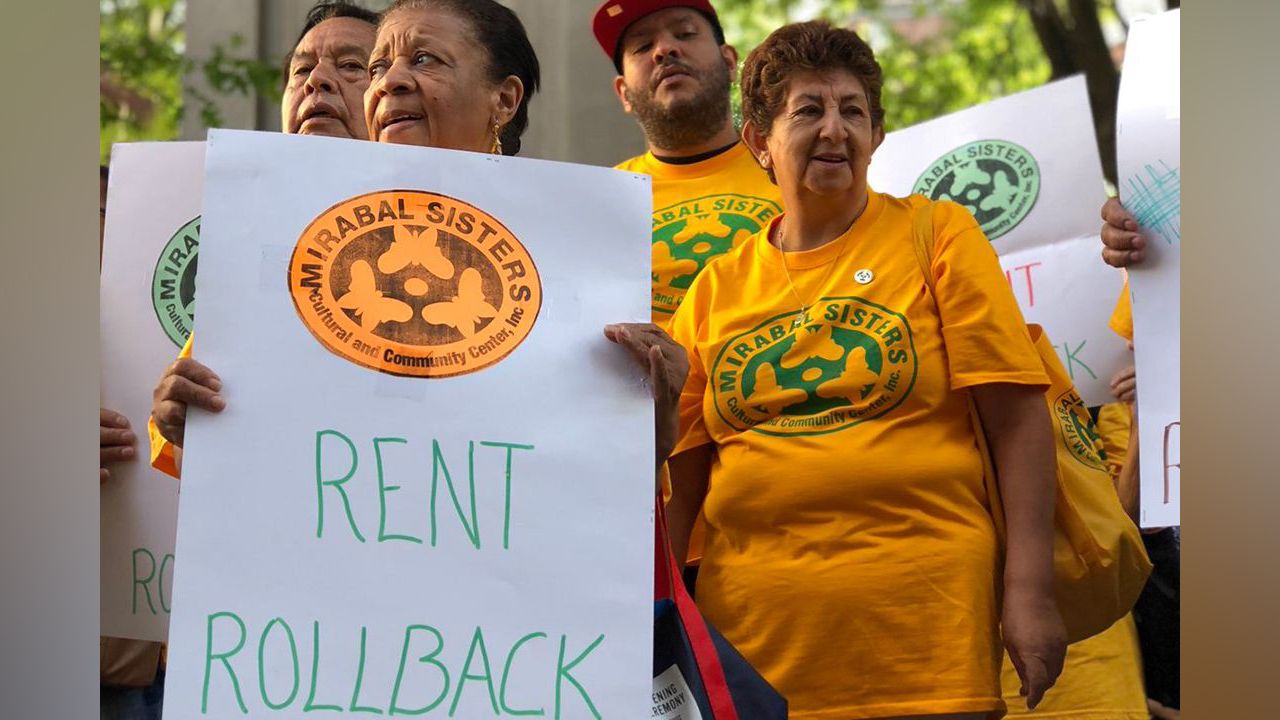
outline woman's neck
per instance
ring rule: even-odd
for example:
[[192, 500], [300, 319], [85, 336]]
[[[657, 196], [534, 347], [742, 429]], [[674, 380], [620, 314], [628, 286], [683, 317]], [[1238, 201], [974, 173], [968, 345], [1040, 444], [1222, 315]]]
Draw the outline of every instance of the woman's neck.
[[785, 215], [781, 223], [781, 250], [788, 252], [811, 250], [825, 245], [847, 232], [868, 205], [868, 198], [865, 185], [851, 197], [847, 194], [829, 196], [803, 192], [798, 193], [796, 197], [784, 197]]

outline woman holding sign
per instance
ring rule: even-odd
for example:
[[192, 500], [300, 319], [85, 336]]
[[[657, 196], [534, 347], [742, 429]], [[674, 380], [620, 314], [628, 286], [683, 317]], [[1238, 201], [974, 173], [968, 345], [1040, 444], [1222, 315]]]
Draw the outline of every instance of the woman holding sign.
[[[382, 16], [369, 63], [369, 84], [364, 96], [369, 138], [375, 141], [515, 156], [528, 121], [528, 104], [540, 81], [539, 62], [517, 15], [493, 0], [396, 0]], [[217, 413], [225, 407], [220, 379], [211, 370], [189, 357], [189, 348], [166, 372], [155, 391], [152, 413], [152, 464], [176, 476], [179, 470], [187, 407], [192, 405]], [[684, 375], [685, 361], [683, 350], [655, 325], [613, 325], [605, 330], [610, 339], [623, 345], [649, 372], [659, 407], [659, 458], [665, 458], [675, 441], [676, 401]]]
[[[789, 701], [792, 718], [981, 718], [1000, 708], [1001, 638], [1014, 659], [1028, 704], [1034, 706], [1062, 669], [1065, 633], [1052, 591], [1054, 448], [1043, 396], [1047, 379], [994, 252], [971, 215], [954, 203], [889, 197], [867, 187], [867, 166], [884, 136], [880, 68], [870, 48], [854, 32], [815, 22], [781, 27], [750, 55], [743, 69], [743, 140], [781, 189], [787, 212], [736, 250], [716, 260], [696, 279], [673, 322], [673, 334], [690, 355], [690, 372], [680, 403], [682, 435], [670, 464], [673, 488], [669, 519], [677, 558], [701, 508], [708, 527], [697, 600], [705, 615]], [[1007, 547], [997, 545], [969, 403], [976, 404], [998, 472], [1008, 526]], [[934, 297], [913, 251], [913, 229], [922, 217], [933, 237]]]

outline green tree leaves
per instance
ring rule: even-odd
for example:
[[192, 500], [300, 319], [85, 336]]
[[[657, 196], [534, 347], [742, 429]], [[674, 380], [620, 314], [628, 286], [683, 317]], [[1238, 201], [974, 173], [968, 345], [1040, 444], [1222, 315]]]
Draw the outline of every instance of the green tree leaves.
[[[216, 105], [217, 95], [243, 94], [279, 97], [280, 69], [268, 63], [236, 57], [232, 52], [242, 45], [242, 38], [233, 35], [226, 44], [216, 46], [211, 57], [196, 62], [185, 56], [185, 2], [181, 0], [100, 0], [100, 161], [106, 163], [113, 142], [148, 140], [169, 140], [177, 138], [184, 111], [198, 111], [204, 127], [217, 126], [221, 121]], [[186, 88], [196, 107], [183, 107], [184, 78], [193, 70], [200, 71], [214, 92], [210, 94]]]

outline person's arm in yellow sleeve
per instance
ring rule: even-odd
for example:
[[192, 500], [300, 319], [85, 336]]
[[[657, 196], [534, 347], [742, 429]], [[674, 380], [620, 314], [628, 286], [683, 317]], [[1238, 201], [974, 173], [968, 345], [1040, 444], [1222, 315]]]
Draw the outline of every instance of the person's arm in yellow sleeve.
[[1020, 679], [1029, 710], [1034, 708], [1062, 670], [1067, 635], [1053, 592], [1053, 552], [1056, 455], [1050, 416], [1043, 396], [1049, 380], [995, 252], [969, 213], [954, 203], [940, 203], [933, 208], [934, 248], [930, 267], [952, 389], [968, 388], [981, 421], [1000, 492], [1006, 528], [1001, 627], [1003, 643]]
[[219, 393], [222, 387], [221, 380], [210, 369], [191, 358], [193, 334], [182, 349], [177, 360], [166, 369], [154, 391], [152, 412], [147, 424], [151, 448], [150, 454], [152, 467], [176, 478], [180, 476], [183, 441], [187, 409], [190, 404], [215, 413], [225, 408], [225, 401]]

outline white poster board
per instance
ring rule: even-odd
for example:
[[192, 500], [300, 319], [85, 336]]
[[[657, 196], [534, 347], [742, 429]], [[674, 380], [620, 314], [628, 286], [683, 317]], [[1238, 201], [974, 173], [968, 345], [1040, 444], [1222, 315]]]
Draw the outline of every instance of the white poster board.
[[1122, 274], [1100, 260], [1099, 211], [1106, 197], [1084, 77], [1075, 76], [888, 134], [869, 166], [869, 182], [876, 190], [898, 196], [919, 193], [936, 200], [951, 199], [969, 208], [995, 247], [1027, 322], [1042, 324], [1087, 406], [1114, 401], [1108, 385], [1113, 375], [1133, 360], [1125, 344], [1106, 325], [1123, 284]]
[[652, 684], [654, 446], [652, 400], [633, 361], [601, 334], [605, 323], [648, 319], [650, 179], [604, 168], [344, 140], [233, 131], [209, 132], [203, 233], [214, 240], [200, 257], [200, 316], [193, 354], [220, 374], [228, 407], [217, 416], [196, 412], [188, 419], [178, 535], [182, 566], [175, 579], [165, 720], [211, 717], [301, 718], [317, 710], [390, 714], [420, 710], [427, 717], [492, 717], [530, 711], [549, 718], [632, 717], [649, 704]]
[[1134, 326], [1139, 418], [1141, 527], [1160, 527], [1180, 524], [1180, 41], [1180, 12], [1176, 10], [1133, 21], [1128, 38], [1117, 110], [1117, 157], [1120, 201], [1137, 219], [1146, 244], [1145, 260], [1129, 269]]
[[153, 390], [166, 366], [175, 359], [189, 331], [194, 308], [193, 285], [196, 267], [205, 148], [202, 142], [115, 144], [112, 152], [100, 288], [101, 383], [103, 406], [126, 415], [138, 440], [134, 460], [113, 465], [111, 479], [101, 487], [101, 631], [104, 636], [163, 641], [168, 635], [178, 494], [178, 481], [149, 467], [147, 429]]

